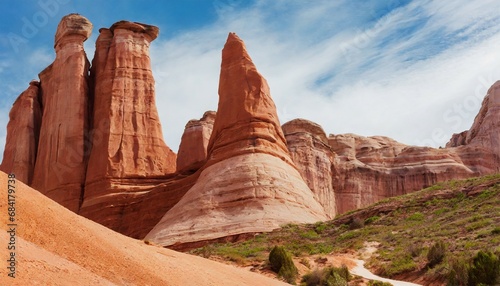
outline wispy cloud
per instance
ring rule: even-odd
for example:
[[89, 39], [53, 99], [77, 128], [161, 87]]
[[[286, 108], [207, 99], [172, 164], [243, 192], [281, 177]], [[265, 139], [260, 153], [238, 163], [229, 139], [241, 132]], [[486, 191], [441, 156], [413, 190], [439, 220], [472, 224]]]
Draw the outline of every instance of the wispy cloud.
[[[452, 133], [468, 129], [480, 106], [479, 99], [465, 111], [453, 111], [454, 106], [462, 104], [470, 95], [475, 97], [478, 89], [483, 97], [489, 84], [500, 78], [498, 48], [500, 41], [500, 23], [496, 14], [495, 1], [458, 1], [442, 3], [437, 1], [395, 1], [385, 6], [374, 7], [349, 1], [317, 1], [313, 4], [298, 2], [288, 5], [279, 0], [270, 5], [268, 1], [260, 1], [256, 5], [221, 16], [220, 20], [209, 27], [178, 37], [155, 42], [152, 59], [157, 83], [159, 108], [168, 144], [175, 149], [178, 145], [185, 122], [192, 118], [199, 118], [205, 110], [216, 108], [220, 54], [227, 32], [236, 31], [246, 43], [250, 53], [262, 74], [268, 79], [282, 122], [298, 117], [309, 119], [321, 124], [327, 133], [358, 133], [364, 135], [387, 135], [408, 144], [444, 145]], [[450, 121], [450, 107], [454, 117]]]

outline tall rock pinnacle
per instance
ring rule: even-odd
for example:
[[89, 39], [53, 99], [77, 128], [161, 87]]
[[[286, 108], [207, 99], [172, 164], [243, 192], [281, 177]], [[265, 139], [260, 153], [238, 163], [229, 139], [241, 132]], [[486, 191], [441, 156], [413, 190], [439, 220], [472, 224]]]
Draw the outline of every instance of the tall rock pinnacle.
[[313, 194], [301, 177], [291, 160], [279, 122], [274, 103], [270, 96], [269, 88], [266, 81], [257, 71], [247, 52], [243, 42], [234, 33], [230, 33], [223, 49], [219, 89], [219, 105], [208, 149], [208, 160], [202, 170], [196, 183], [173, 208], [169, 211], [145, 238], [163, 245], [182, 244], [191, 242], [272, 230], [283, 224], [291, 222], [316, 222], [327, 218], [323, 208], [314, 198]]
[[[159, 118], [155, 102], [155, 92], [149, 52], [150, 43], [158, 36], [159, 29], [155, 26], [125, 21], [114, 23], [109, 29], [101, 29], [97, 42], [91, 77], [94, 83], [93, 98], [92, 148], [87, 170], [84, 204], [81, 211], [82, 215], [99, 220], [93, 216], [95, 211], [115, 205], [118, 199], [124, 195], [123, 190], [117, 190], [113, 185], [134, 185], [138, 190], [141, 184], [137, 179], [148, 179], [161, 177], [176, 171], [176, 155], [164, 142]], [[114, 219], [107, 217], [108, 222]]]
[[42, 113], [38, 97], [39, 85], [38, 81], [32, 81], [28, 89], [21, 94], [15, 102], [9, 114], [10, 120], [7, 126], [7, 136], [3, 159], [0, 170], [9, 173], [14, 173], [17, 179], [27, 184], [31, 184], [36, 160], [36, 156], [40, 129], [40, 125]]
[[219, 87], [219, 101], [217, 114], [208, 148], [208, 164], [210, 165], [228, 158], [247, 153], [260, 153], [272, 155], [288, 163], [293, 165], [288, 152], [285, 139], [279, 122], [275, 105], [270, 95], [269, 87], [266, 80], [260, 75], [247, 52], [243, 41], [234, 33], [230, 33], [223, 50]]
[[40, 96], [42, 100], [43, 112], [37, 156], [34, 172], [32, 187], [58, 202], [73, 211], [77, 211], [81, 202], [81, 197], [85, 176], [88, 146], [86, 135], [88, 128], [88, 73], [90, 64], [87, 59], [82, 43], [91, 35], [92, 25], [83, 15], [71, 14], [64, 17], [58, 26], [55, 41], [56, 60], [40, 74]]

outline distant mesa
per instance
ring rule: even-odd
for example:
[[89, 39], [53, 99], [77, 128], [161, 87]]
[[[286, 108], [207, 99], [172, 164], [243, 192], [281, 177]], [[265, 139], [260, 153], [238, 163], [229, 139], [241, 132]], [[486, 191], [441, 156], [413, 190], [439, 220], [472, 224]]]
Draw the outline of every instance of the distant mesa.
[[242, 40], [234, 33], [229, 34], [223, 49], [219, 83], [219, 102], [217, 111], [206, 112], [201, 119], [191, 120], [186, 124], [177, 155], [165, 144], [155, 101], [155, 92], [149, 52], [150, 43], [158, 37], [159, 29], [154, 26], [135, 22], [121, 21], [100, 30], [92, 63], [87, 58], [82, 44], [91, 34], [92, 24], [82, 15], [71, 14], [62, 18], [55, 35], [55, 61], [39, 74], [39, 81], [33, 81], [14, 103], [10, 112], [4, 155], [0, 170], [16, 174], [17, 178], [68, 209], [116, 231], [135, 238], [144, 238], [162, 245], [181, 249], [211, 241], [236, 239], [243, 236], [272, 230], [290, 222], [311, 223], [332, 218], [338, 214], [369, 205], [385, 198], [413, 192], [445, 180], [458, 179], [500, 172], [500, 81], [491, 87], [471, 128], [452, 137], [444, 149], [409, 146], [383, 136], [365, 137], [353, 134], [328, 134], [317, 124], [304, 119], [295, 119], [281, 126], [267, 82], [254, 65]]

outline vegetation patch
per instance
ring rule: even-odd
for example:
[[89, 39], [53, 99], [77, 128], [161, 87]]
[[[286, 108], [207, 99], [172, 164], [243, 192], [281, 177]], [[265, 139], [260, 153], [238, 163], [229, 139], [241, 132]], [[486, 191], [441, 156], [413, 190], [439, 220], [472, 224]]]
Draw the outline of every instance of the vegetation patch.
[[347, 286], [351, 278], [351, 276], [347, 267], [344, 265], [340, 267], [329, 267], [321, 269], [317, 269], [304, 275], [301, 280], [301, 285], [308, 286]]
[[272, 250], [269, 255], [269, 260], [271, 268], [275, 272], [287, 282], [295, 284], [296, 279], [298, 275], [298, 270], [294, 263], [290, 254], [281, 246], [275, 246]]
[[[377, 252], [368, 259], [365, 265], [376, 274], [390, 278], [409, 272], [417, 273], [430, 281], [437, 281], [441, 284], [458, 285], [467, 285], [469, 277], [481, 277], [480, 273], [491, 271], [484, 265], [496, 265], [492, 253], [497, 259], [500, 252], [500, 174], [475, 178], [444, 182], [418, 192], [386, 199], [366, 208], [340, 215], [331, 221], [312, 224], [288, 224], [273, 232], [258, 235], [247, 241], [208, 245], [190, 252], [198, 255], [245, 265], [251, 265], [260, 269], [270, 269], [269, 255], [273, 245], [279, 245], [291, 256], [297, 257], [305, 266], [311, 255], [338, 253], [349, 253], [362, 248], [365, 241], [378, 241]], [[322, 269], [310, 271], [312, 276], [323, 277]], [[474, 259], [480, 252], [488, 253], [487, 257], [481, 254], [474, 264]], [[433, 196], [437, 192], [439, 197]]]

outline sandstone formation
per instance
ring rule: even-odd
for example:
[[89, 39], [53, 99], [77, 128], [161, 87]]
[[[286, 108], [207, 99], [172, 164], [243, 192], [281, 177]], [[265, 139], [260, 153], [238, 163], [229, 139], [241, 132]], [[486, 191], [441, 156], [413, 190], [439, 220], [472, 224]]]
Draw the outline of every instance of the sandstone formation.
[[[4, 267], [0, 281], [1, 285], [176, 285], [289, 285], [282, 282], [243, 269], [158, 247], [147, 245], [143, 242], [126, 237], [71, 212], [17, 180], [16, 192], [17, 226], [16, 244], [17, 274], [16, 278], [9, 278]], [[5, 242], [9, 241], [8, 215], [3, 211], [7, 209], [7, 200], [3, 198], [0, 202], [1, 216], [0, 239]], [[7, 187], [7, 175], [0, 171], [0, 184]], [[7, 247], [2, 247], [0, 254], [7, 259], [10, 255]]]
[[[55, 36], [56, 60], [39, 74], [40, 82], [33, 81], [28, 89], [20, 95], [11, 110], [3, 161], [0, 170], [15, 173], [18, 178], [67, 208], [114, 230], [132, 237], [148, 239], [164, 245], [182, 247], [207, 241], [232, 239], [258, 232], [269, 231], [289, 222], [314, 222], [374, 203], [382, 199], [415, 191], [441, 181], [500, 172], [500, 81], [491, 87], [470, 130], [454, 135], [445, 148], [416, 147], [403, 144], [382, 136], [365, 137], [352, 134], [326, 135], [320, 125], [299, 118], [280, 126], [275, 106], [266, 81], [258, 72], [241, 40], [234, 34], [229, 35], [223, 50], [219, 87], [219, 103], [217, 112], [208, 112], [199, 120], [192, 120], [186, 125], [177, 157], [164, 143], [155, 100], [154, 82], [149, 55], [149, 44], [158, 36], [159, 28], [141, 23], [121, 21], [108, 28], [100, 29], [91, 70], [82, 45], [90, 35], [92, 26], [86, 18], [76, 14], [70, 14], [62, 19]], [[92, 279], [99, 279], [83, 271]]]
[[[174, 175], [176, 155], [165, 145], [155, 104], [154, 82], [149, 55], [149, 43], [158, 36], [158, 28], [144, 24], [122, 21], [115, 24], [109, 29], [101, 29], [96, 45], [96, 52], [89, 75], [89, 63], [83, 50], [83, 43], [91, 33], [92, 26], [86, 18], [76, 14], [70, 14], [60, 21], [55, 38], [56, 60], [39, 75], [40, 83], [34, 82], [13, 106], [9, 127], [6, 152], [2, 165], [2, 170], [16, 173], [19, 179], [34, 186], [41, 192], [66, 207], [114, 229], [144, 236], [170, 207], [178, 201], [192, 183], [181, 186], [172, 181], [186, 182], [182, 177]], [[144, 205], [151, 205], [146, 211], [153, 211], [154, 215], [145, 216], [143, 225], [129, 224], [137, 218], [136, 209]], [[170, 201], [152, 204], [145, 199], [149, 191], [158, 187], [163, 191], [153, 192], [155, 198], [161, 197]], [[171, 191], [159, 187], [165, 184], [175, 186]], [[162, 213], [154, 212], [154, 206]]]
[[7, 135], [2, 164], [0, 166], [0, 170], [9, 173], [14, 173], [20, 181], [30, 184], [32, 180], [35, 165], [39, 134], [40, 130], [41, 115], [41, 109], [38, 96], [39, 88], [39, 82], [33, 80], [28, 88], [19, 96], [14, 103], [9, 115], [9, 122], [7, 126]]
[[191, 120], [186, 124], [184, 132], [181, 139], [177, 156], [177, 172], [182, 173], [187, 173], [195, 171], [202, 167], [207, 158], [207, 151], [208, 145], [213, 128], [216, 112], [212, 111], [207, 111], [200, 120]]
[[88, 128], [88, 73], [90, 65], [84, 50], [83, 43], [91, 34], [92, 24], [85, 18], [77, 14], [70, 14], [62, 19], [57, 29], [55, 40], [56, 57], [54, 62], [39, 74], [40, 80], [40, 95], [43, 111], [37, 154], [32, 186], [39, 191], [75, 212], [79, 210], [85, 177], [88, 147], [86, 135]]
[[407, 146], [389, 138], [380, 136], [366, 137], [350, 134], [330, 135], [329, 140], [331, 147], [337, 155], [334, 167], [333, 186], [334, 184], [338, 212], [343, 213], [355, 209], [367, 206], [385, 198], [400, 195], [419, 190], [445, 180], [470, 177], [478, 174], [463, 164], [460, 158], [453, 150], [424, 147]]
[[475, 171], [481, 173], [500, 172], [500, 82], [498, 80], [489, 90], [483, 101], [481, 108], [470, 129], [458, 134], [454, 134], [446, 146], [447, 148], [456, 147], [456, 151], [462, 159], [466, 165], [470, 166]]
[[134, 22], [123, 21], [113, 24], [110, 29], [101, 29], [96, 45], [96, 52], [93, 63], [94, 101], [92, 139], [92, 148], [87, 169], [84, 202], [79, 213], [114, 229], [119, 228], [122, 209], [116, 201], [122, 201], [148, 190], [160, 183], [159, 178], [164, 178], [166, 174], [175, 173], [176, 154], [165, 145], [155, 101], [154, 79], [152, 74], [149, 53], [149, 45], [157, 36], [159, 31], [157, 27]]
[[329, 144], [328, 139], [321, 126], [308, 120], [300, 119], [295, 119], [284, 124], [282, 128], [285, 135], [290, 154], [302, 177], [313, 192], [317, 201], [323, 206], [328, 217], [333, 218], [337, 213], [336, 206], [335, 193], [333, 187], [333, 173], [334, 154]]
[[314, 222], [326, 219], [323, 207], [314, 199], [314, 195], [301, 178], [290, 157], [266, 80], [257, 71], [247, 52], [243, 43], [234, 33], [230, 33], [223, 49], [219, 89], [219, 104], [213, 130], [208, 147], [208, 159], [196, 183], [173, 208], [168, 211], [162, 219], [145, 238], [161, 245], [183, 244], [249, 233], [269, 231], [289, 222]]

